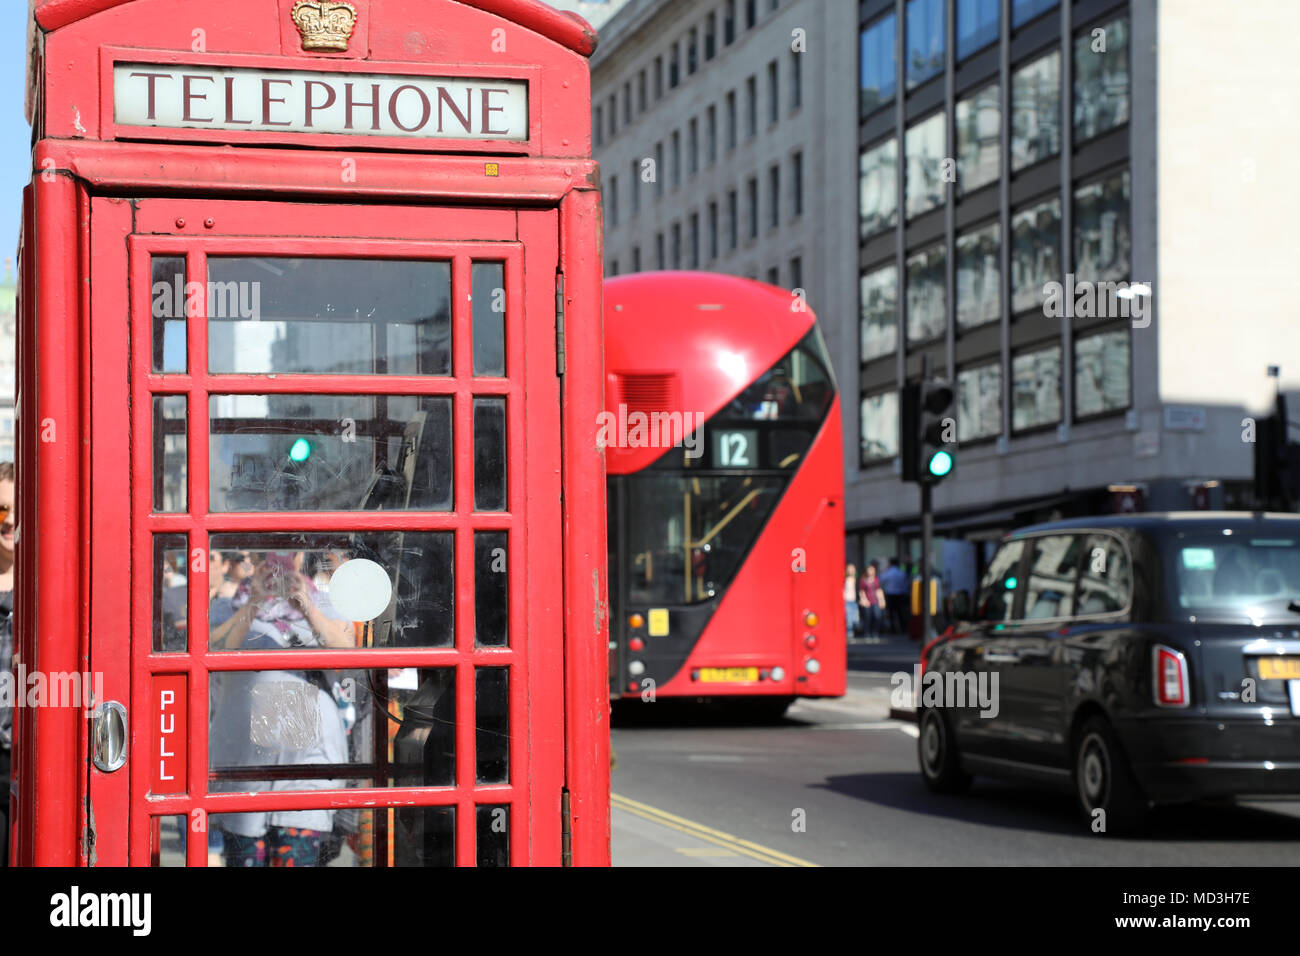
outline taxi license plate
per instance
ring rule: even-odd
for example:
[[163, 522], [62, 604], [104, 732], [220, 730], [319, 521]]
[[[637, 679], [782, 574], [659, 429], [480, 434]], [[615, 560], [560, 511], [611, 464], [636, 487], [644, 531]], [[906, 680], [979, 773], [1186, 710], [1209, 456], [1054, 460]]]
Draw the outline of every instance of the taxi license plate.
[[757, 667], [732, 667], [730, 668], [700, 668], [700, 682], [757, 682], [759, 675]]
[[1271, 680], [1275, 679], [1300, 680], [1300, 655], [1291, 657], [1272, 657], [1260, 658], [1259, 663], [1260, 678]]

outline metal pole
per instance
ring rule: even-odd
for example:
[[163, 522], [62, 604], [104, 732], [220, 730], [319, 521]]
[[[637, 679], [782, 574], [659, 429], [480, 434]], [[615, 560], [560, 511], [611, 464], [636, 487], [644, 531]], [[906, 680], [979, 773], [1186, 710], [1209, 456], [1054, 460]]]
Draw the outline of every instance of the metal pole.
[[933, 520], [931, 508], [931, 485], [923, 481], [920, 485], [921, 505], [921, 610], [922, 615], [921, 638], [922, 647], [931, 639], [930, 593], [930, 550], [933, 527]]

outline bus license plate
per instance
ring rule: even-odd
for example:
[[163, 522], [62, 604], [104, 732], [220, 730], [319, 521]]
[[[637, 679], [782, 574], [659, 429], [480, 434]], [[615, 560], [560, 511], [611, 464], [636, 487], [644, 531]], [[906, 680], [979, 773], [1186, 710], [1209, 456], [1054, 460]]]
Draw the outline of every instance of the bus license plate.
[[700, 682], [756, 682], [759, 676], [757, 667], [732, 667], [730, 668], [700, 668]]
[[1268, 657], [1259, 659], [1260, 679], [1286, 679], [1291, 680], [1300, 679], [1300, 657]]

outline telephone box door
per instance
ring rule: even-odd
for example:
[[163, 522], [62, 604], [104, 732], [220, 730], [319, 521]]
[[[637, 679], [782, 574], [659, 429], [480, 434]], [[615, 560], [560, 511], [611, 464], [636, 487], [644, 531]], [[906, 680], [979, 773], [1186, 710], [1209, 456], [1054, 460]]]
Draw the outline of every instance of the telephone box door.
[[88, 854], [99, 865], [558, 865], [562, 854], [563, 706], [560, 395], [556, 365], [557, 215], [554, 211], [208, 200], [95, 198], [90, 203], [91, 668], [104, 674], [104, 699], [121, 704], [119, 745], [112, 726], [90, 742]]

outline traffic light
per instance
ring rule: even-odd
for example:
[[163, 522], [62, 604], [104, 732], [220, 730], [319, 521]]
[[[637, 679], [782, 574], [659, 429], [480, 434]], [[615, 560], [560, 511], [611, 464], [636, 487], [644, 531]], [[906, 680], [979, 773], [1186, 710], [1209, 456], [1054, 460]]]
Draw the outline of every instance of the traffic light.
[[939, 483], [951, 473], [955, 466], [957, 446], [953, 410], [955, 391], [950, 384], [941, 380], [926, 379], [905, 385], [902, 395], [902, 413], [900, 417], [900, 447], [902, 462], [902, 480], [927, 484]]
[[305, 438], [299, 437], [292, 444], [288, 452], [288, 456], [291, 461], [298, 463], [306, 461], [311, 455], [313, 451], [313, 445]]

